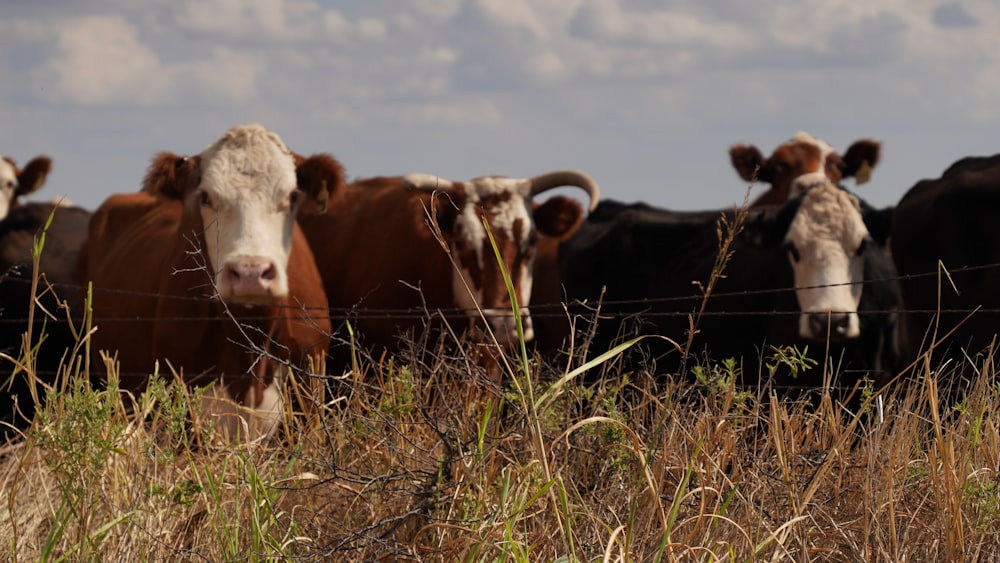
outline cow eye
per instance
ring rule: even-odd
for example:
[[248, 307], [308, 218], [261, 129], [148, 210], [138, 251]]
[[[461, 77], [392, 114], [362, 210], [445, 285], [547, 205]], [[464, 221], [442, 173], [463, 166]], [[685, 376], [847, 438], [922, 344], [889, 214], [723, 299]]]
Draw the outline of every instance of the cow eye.
[[800, 259], [800, 255], [797, 249], [794, 244], [790, 241], [786, 241], [784, 244], [785, 249], [789, 254], [792, 260], [797, 263]]
[[301, 199], [302, 192], [297, 189], [293, 189], [288, 195], [288, 206], [293, 209], [300, 203]]
[[863, 255], [866, 251], [869, 245], [871, 240], [871, 236], [867, 236], [862, 239], [856, 252], [856, 255], [859, 256]]
[[210, 195], [206, 191], [202, 190], [199, 193], [200, 204], [204, 207], [210, 208], [214, 207]]
[[11, 180], [7, 180], [4, 185], [5, 189], [9, 190], [13, 190], [15, 187], [15, 183]]

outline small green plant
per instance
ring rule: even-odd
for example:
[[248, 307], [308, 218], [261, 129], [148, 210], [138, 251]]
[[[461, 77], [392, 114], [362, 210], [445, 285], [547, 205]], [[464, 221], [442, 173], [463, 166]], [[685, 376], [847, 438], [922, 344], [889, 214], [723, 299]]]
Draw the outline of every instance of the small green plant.
[[714, 394], [726, 393], [733, 386], [739, 384], [742, 374], [742, 370], [735, 358], [727, 358], [719, 362], [712, 362], [692, 366], [690, 370], [696, 382], [706, 388], [709, 393]]
[[397, 419], [407, 416], [413, 411], [416, 381], [413, 372], [408, 366], [394, 367], [394, 363], [390, 362], [388, 373], [385, 384], [390, 388], [391, 392], [383, 394], [378, 410], [391, 419]]
[[46, 540], [43, 556], [47, 558], [59, 552], [74, 553], [85, 559], [98, 552], [102, 535], [94, 533], [94, 519], [103, 500], [99, 484], [113, 458], [124, 453], [121, 447], [127, 426], [115, 379], [109, 380], [106, 390], [94, 390], [86, 378], [76, 378], [59, 394], [51, 390], [45, 407], [39, 414], [30, 435], [37, 446], [49, 453], [43, 459], [61, 493], [61, 500], [55, 516], [56, 522]]
[[772, 377], [782, 368], [787, 368], [792, 378], [797, 378], [800, 374], [810, 370], [818, 365], [817, 361], [808, 356], [808, 346], [806, 345], [800, 349], [796, 346], [770, 346], [770, 353], [765, 360], [765, 366]]

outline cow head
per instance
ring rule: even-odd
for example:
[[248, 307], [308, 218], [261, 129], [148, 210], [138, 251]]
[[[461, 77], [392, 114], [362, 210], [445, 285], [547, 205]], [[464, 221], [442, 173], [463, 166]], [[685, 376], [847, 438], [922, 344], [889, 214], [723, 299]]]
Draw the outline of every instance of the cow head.
[[534, 204], [533, 197], [545, 191], [562, 186], [574, 186], [583, 189], [589, 196], [591, 210], [598, 204], [599, 187], [588, 175], [575, 171], [554, 171], [530, 178], [520, 179], [493, 176], [477, 178], [466, 182], [455, 182], [424, 174], [412, 174], [404, 177], [404, 183], [416, 189], [438, 192], [443, 196], [434, 200], [434, 217], [459, 267], [453, 270], [452, 288], [456, 305], [464, 310], [474, 322], [478, 317], [481, 309], [497, 341], [506, 345], [517, 341], [517, 331], [512, 314], [510, 297], [484, 225], [485, 220], [496, 243], [501, 260], [513, 283], [515, 296], [521, 308], [522, 326], [526, 341], [533, 338], [533, 325], [528, 311], [533, 281], [533, 266], [539, 233], [556, 239], [568, 236], [581, 219], [583, 211], [578, 202], [563, 196], [553, 197], [541, 204]]
[[767, 238], [776, 243], [780, 240], [784, 247], [793, 273], [796, 296], [801, 313], [799, 319], [799, 335], [806, 339], [824, 341], [828, 338], [836, 340], [856, 338], [860, 335], [858, 311], [863, 286], [864, 256], [873, 240], [865, 223], [860, 202], [854, 195], [826, 181], [806, 189], [798, 199], [788, 203], [768, 228], [771, 232]]
[[235, 126], [197, 156], [188, 158], [166, 153], [157, 156], [147, 175], [143, 190], [185, 200], [189, 212], [200, 226], [200, 239], [213, 274], [217, 293], [221, 299], [252, 303], [272, 303], [285, 297], [288, 292], [287, 268], [296, 213], [304, 199], [322, 197], [320, 191], [340, 193], [344, 184], [343, 170], [337, 161], [327, 155], [316, 155], [306, 158], [293, 154], [277, 135], [258, 125]]
[[17, 206], [17, 199], [40, 189], [51, 169], [51, 160], [46, 157], [37, 157], [29, 162], [23, 170], [17, 168], [13, 160], [3, 157], [0, 161], [0, 219], [6, 218], [11, 209]]
[[879, 162], [880, 143], [870, 140], [860, 140], [851, 145], [842, 158], [829, 144], [800, 131], [791, 139], [777, 148], [766, 161], [759, 149], [752, 145], [735, 145], [729, 149], [732, 164], [741, 178], [746, 182], [759, 181], [771, 184], [771, 189], [756, 200], [755, 205], [771, 203], [780, 204], [800, 195], [799, 187], [821, 181], [829, 181], [837, 185], [843, 178], [854, 177], [858, 184], [866, 182], [873, 167]]

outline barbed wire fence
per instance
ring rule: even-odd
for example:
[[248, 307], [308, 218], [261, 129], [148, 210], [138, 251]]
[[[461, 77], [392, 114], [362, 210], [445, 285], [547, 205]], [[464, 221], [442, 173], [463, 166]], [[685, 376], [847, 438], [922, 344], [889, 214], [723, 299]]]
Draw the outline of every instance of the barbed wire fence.
[[[242, 313], [233, 321], [246, 323], [266, 321], [300, 320], [309, 318], [324, 310], [334, 324], [333, 334], [328, 335], [335, 343], [351, 345], [350, 339], [342, 334], [345, 322], [394, 321], [402, 323], [423, 322], [425, 330], [429, 323], [468, 316], [479, 311], [458, 307], [430, 307], [424, 302], [421, 307], [391, 308], [369, 308], [360, 303], [353, 307], [314, 307], [298, 304], [271, 304], [258, 315]], [[692, 290], [692, 294], [632, 299], [601, 299], [590, 302], [574, 300], [554, 303], [534, 303], [528, 306], [533, 319], [565, 318], [575, 329], [574, 318], [585, 318], [591, 322], [629, 319], [688, 318], [704, 298], [703, 294]], [[804, 289], [820, 289], [829, 287], [893, 283], [942, 276], [940, 271], [868, 279], [847, 283], [721, 292], [714, 292], [710, 298], [714, 302], [728, 300], [727, 305], [744, 298], [787, 294]], [[954, 308], [909, 308], [904, 305], [888, 309], [864, 309], [857, 311], [859, 317], [892, 314], [950, 315], [999, 314], [1000, 308], [986, 307]], [[183, 295], [104, 288], [93, 288], [94, 298], [118, 295], [180, 301], [219, 302], [208, 283], [205, 295]], [[94, 321], [98, 323], [194, 323], [219, 320], [216, 316], [180, 316], [134, 316], [103, 317]], [[717, 310], [707, 309], [700, 313], [702, 317], [787, 317], [801, 315], [799, 310], [752, 309], [742, 310]], [[46, 290], [62, 295], [87, 291], [83, 285], [60, 283], [45, 283]], [[952, 275], [1000, 268], [1000, 264], [986, 264], [949, 269], [946, 273]], [[80, 317], [75, 313], [59, 316], [48, 313], [46, 321], [50, 326], [80, 321]], [[31, 284], [30, 279], [9, 272], [0, 278], [2, 283]], [[246, 343], [247, 351], [276, 359], [269, 350]], [[0, 317], [0, 328], [24, 323], [25, 319]], [[410, 287], [416, 294], [421, 295], [419, 287]], [[454, 339], [459, 335], [449, 327]], [[304, 374], [314, 378], [320, 374]]]
[[[714, 292], [711, 298], [717, 300], [756, 296], [787, 294], [797, 291], [847, 286], [860, 286], [913, 280], [941, 275], [935, 272], [866, 279], [861, 281], [807, 286], [720, 292]], [[324, 308], [332, 318], [409, 320], [425, 318], [429, 313], [428, 307], [382, 308], [371, 308], [360, 303], [352, 307], [330, 307]], [[680, 295], [631, 299], [601, 299], [602, 317], [632, 317], [637, 311], [615, 312], [614, 307], [635, 306], [651, 306], [674, 303], [689, 303], [693, 306], [705, 298], [700, 292]], [[183, 295], [94, 287], [94, 295], [117, 295], [183, 301], [218, 301], [217, 297], [207, 293], [203, 296]], [[940, 309], [915, 309], [904, 307], [889, 309], [866, 309], [858, 313], [882, 313], [895, 312], [924, 314], [931, 313], [967, 314], [975, 312], [986, 313], [1000, 313], [1000, 308], [981, 307]], [[564, 306], [588, 306], [588, 301], [573, 300], [551, 303], [533, 303], [528, 306], [533, 317], [565, 317]], [[746, 310], [742, 311], [705, 311], [704, 316], [783, 316], [800, 314], [797, 310]], [[147, 317], [119, 317], [101, 318], [102, 322], [206, 321], [217, 317]], [[1000, 268], [1000, 263], [963, 267], [947, 270], [950, 275]], [[325, 310], [315, 306], [273, 304], [266, 307], [272, 310], [291, 310], [305, 312]], [[476, 313], [476, 309], [457, 307], [436, 307], [432, 310], [448, 315]], [[643, 314], [651, 316], [688, 316], [692, 311], [682, 310], [651, 310]], [[52, 282], [49, 287], [58, 290], [83, 292], [87, 289], [82, 285]], [[20, 277], [0, 276], [0, 282], [31, 284], [30, 279]], [[240, 315], [248, 320], [299, 318], [299, 314], [281, 318], [270, 315], [259, 317]], [[17, 322], [22, 319], [0, 319], [0, 324]], [[412, 288], [416, 294], [420, 288]]]

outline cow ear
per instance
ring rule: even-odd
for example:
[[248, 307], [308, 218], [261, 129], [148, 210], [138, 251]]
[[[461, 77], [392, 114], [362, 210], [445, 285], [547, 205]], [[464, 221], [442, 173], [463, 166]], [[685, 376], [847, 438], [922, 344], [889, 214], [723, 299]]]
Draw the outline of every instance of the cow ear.
[[48, 174], [51, 170], [51, 161], [48, 157], [40, 156], [31, 160], [18, 174], [18, 187], [15, 193], [15, 197], [26, 195], [34, 192], [41, 188], [45, 182]]
[[573, 199], [565, 196], [558, 195], [550, 198], [540, 205], [533, 204], [534, 208], [533, 214], [535, 225], [539, 232], [546, 236], [563, 240], [567, 238], [575, 232], [581, 224], [583, 216], [583, 209], [580, 203]]
[[866, 139], [857, 141], [849, 147], [842, 158], [844, 162], [843, 178], [854, 177], [857, 184], [862, 184], [868, 181], [872, 169], [878, 164], [880, 156], [880, 143], [875, 141]]
[[307, 157], [294, 154], [298, 187], [308, 195], [314, 204], [313, 212], [317, 214], [325, 213], [328, 206], [336, 203], [343, 195], [346, 182], [343, 166], [335, 158], [328, 154], [317, 154]]
[[458, 191], [436, 192], [431, 193], [431, 211], [438, 229], [445, 235], [454, 232], [455, 223], [464, 205], [464, 192]]
[[200, 181], [199, 163], [200, 157], [183, 157], [170, 152], [161, 152], [154, 157], [146, 172], [141, 191], [148, 193], [173, 199], [181, 199], [190, 191], [196, 188]]
[[761, 152], [753, 145], [741, 145], [735, 145], [729, 149], [730, 159], [740, 178], [747, 182], [762, 181], [770, 181], [762, 176], [765, 166], [765, 161]]
[[893, 207], [888, 207], [881, 209], [865, 209], [863, 219], [870, 236], [881, 246], [886, 247], [888, 241], [894, 209]]

